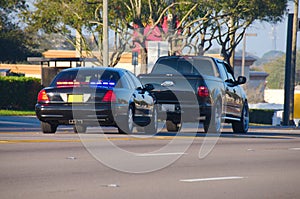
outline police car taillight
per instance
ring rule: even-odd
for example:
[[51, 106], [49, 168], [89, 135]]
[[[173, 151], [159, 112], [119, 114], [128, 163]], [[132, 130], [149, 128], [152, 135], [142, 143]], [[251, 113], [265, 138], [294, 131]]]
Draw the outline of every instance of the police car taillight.
[[105, 94], [102, 100], [102, 102], [116, 102], [116, 97], [115, 93], [111, 90], [108, 90]]
[[45, 90], [44, 89], [42, 90], [38, 93], [38, 102], [48, 102], [49, 100], [49, 98]]

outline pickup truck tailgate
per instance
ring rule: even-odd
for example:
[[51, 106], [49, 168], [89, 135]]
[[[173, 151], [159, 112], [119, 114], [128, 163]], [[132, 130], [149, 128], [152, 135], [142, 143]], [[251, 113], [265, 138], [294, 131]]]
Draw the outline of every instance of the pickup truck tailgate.
[[200, 76], [188, 75], [190, 76], [174, 75], [167, 74], [165, 75], [153, 75], [150, 74], [146, 75], [140, 75], [139, 77], [142, 83], [145, 84], [149, 83], [153, 84], [154, 88], [153, 92], [156, 97], [158, 104], [166, 103], [166, 104], [170, 103], [191, 104], [197, 102], [197, 90], [199, 85], [204, 83]]

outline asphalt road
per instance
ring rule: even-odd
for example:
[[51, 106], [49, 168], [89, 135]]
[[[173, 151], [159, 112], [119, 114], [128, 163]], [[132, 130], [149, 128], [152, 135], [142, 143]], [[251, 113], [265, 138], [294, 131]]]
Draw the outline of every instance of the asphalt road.
[[43, 135], [39, 128], [39, 122], [33, 117], [0, 117], [0, 199], [13, 198], [47, 198], [110, 199], [126, 198], [135, 199], [156, 199], [231, 198], [270, 198], [274, 199], [291, 198], [300, 198], [300, 129], [259, 127], [251, 127], [248, 135], [233, 134], [230, 128], [225, 127], [223, 135], [205, 135], [201, 129], [196, 135], [196, 130], [190, 126], [184, 129], [182, 133], [176, 135], [167, 133], [163, 130], [159, 135], [146, 135], [142, 133], [138, 133], [131, 135], [118, 135], [116, 129], [110, 128], [89, 128], [87, 134], [74, 134], [71, 128], [64, 126], [60, 127], [55, 135]]

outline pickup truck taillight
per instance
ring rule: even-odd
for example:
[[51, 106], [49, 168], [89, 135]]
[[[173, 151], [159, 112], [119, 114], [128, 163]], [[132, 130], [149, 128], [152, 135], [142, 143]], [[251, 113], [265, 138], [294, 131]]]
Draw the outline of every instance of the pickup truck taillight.
[[46, 92], [44, 89], [42, 90], [38, 93], [38, 102], [45, 102], [49, 101], [49, 97], [48, 97]]
[[102, 100], [102, 102], [116, 102], [116, 97], [115, 93], [111, 90], [108, 90], [104, 96]]
[[208, 97], [209, 95], [209, 91], [207, 87], [205, 86], [199, 86], [198, 89], [198, 96], [201, 97]]

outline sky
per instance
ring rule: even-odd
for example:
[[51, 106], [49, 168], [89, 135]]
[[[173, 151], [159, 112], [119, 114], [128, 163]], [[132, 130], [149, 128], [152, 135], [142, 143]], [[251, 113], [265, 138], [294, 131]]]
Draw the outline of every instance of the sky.
[[[258, 35], [256, 36], [247, 36], [246, 39], [246, 52], [248, 52], [256, 56], [261, 57], [266, 53], [272, 50], [276, 50], [284, 52], [286, 52], [287, 29], [287, 15], [286, 15], [283, 21], [275, 25], [269, 24], [271, 23], [261, 22], [257, 21], [253, 24], [247, 29], [246, 33], [254, 33]], [[293, 2], [289, 2], [288, 9], [292, 11], [294, 10]], [[297, 47], [299, 50], [300, 44], [300, 40], [299, 33], [298, 31], [297, 42]], [[242, 42], [238, 45], [237, 50], [241, 50], [243, 46], [243, 42]]]
[[[246, 36], [246, 52], [248, 52], [256, 56], [261, 57], [266, 53], [272, 50], [276, 50], [284, 52], [286, 51], [286, 43], [287, 37], [286, 39], [287, 31], [287, 18], [283, 21], [275, 25], [272, 25], [268, 23], [264, 22], [255, 22], [251, 27], [247, 29], [246, 33], [251, 34], [255, 34], [258, 36]], [[241, 50], [243, 46], [243, 42], [241, 42], [236, 49]], [[299, 43], [299, 35], [297, 41], [297, 43]]]

